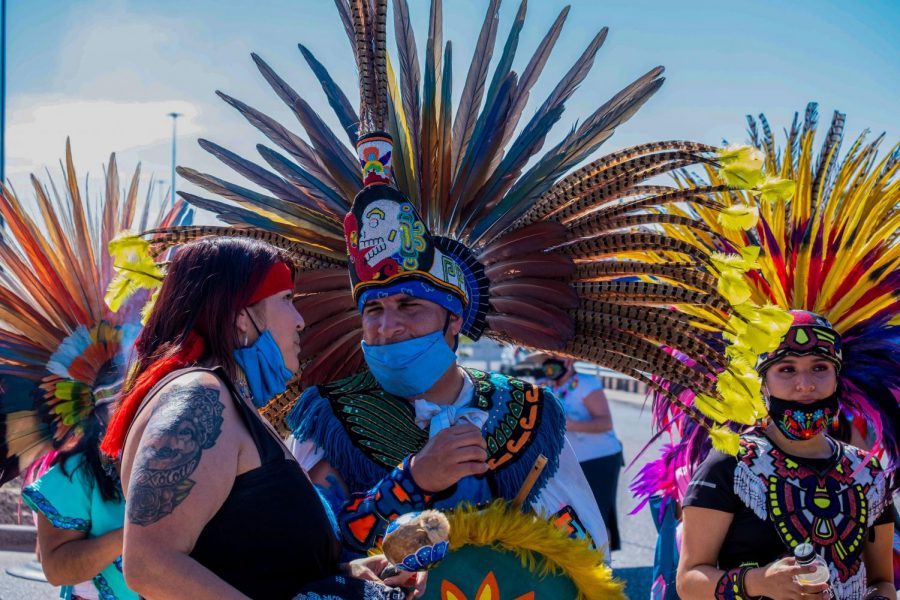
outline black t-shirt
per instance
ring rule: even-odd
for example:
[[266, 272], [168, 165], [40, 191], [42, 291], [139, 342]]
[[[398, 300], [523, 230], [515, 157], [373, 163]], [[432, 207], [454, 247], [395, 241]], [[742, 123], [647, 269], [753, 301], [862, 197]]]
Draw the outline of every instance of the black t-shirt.
[[[683, 502], [684, 506], [700, 507], [732, 513], [734, 517], [723, 541], [718, 558], [718, 567], [726, 570], [747, 564], [764, 565], [792, 553], [778, 535], [775, 525], [770, 521], [760, 519], [734, 492], [734, 481], [737, 457], [713, 450], [693, 475]], [[836, 444], [834, 455], [830, 458], [814, 459], [785, 455], [820, 472], [831, 469], [843, 450]], [[892, 503], [881, 514], [874, 525], [892, 523], [894, 518], [894, 508]]]

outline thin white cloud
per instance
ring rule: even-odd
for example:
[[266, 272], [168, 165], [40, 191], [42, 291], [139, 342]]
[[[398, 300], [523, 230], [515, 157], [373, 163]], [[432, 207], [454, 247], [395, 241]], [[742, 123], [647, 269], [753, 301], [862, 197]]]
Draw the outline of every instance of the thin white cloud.
[[79, 163], [92, 166], [105, 163], [110, 153], [140, 149], [169, 140], [171, 136], [171, 119], [167, 115], [171, 112], [181, 113], [178, 123], [178, 137], [195, 135], [201, 130], [197, 122], [200, 111], [194, 104], [180, 100], [158, 100], [142, 102], [129, 102], [35, 95], [17, 97], [11, 107], [7, 136], [8, 167], [10, 175], [37, 171], [48, 165], [55, 165], [62, 154], [65, 137], [70, 137]]

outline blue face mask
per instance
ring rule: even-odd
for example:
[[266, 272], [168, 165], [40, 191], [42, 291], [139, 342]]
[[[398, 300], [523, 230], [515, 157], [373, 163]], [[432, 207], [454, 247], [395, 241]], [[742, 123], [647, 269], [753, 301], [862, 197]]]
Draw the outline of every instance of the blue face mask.
[[424, 336], [390, 344], [373, 346], [362, 342], [362, 350], [367, 364], [372, 374], [385, 391], [403, 398], [413, 398], [429, 390], [438, 380], [456, 362], [456, 355], [446, 342], [443, 330], [439, 330]]
[[254, 405], [258, 407], [264, 406], [273, 398], [286, 390], [287, 384], [293, 373], [286, 368], [281, 350], [277, 345], [269, 330], [265, 330], [259, 336], [255, 342], [249, 346], [233, 350], [233, 356], [235, 360], [245, 373]]

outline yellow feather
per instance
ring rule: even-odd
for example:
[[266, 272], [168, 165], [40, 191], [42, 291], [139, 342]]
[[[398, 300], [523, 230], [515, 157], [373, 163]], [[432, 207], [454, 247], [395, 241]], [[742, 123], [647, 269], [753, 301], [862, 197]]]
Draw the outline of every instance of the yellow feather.
[[613, 579], [611, 570], [604, 564], [602, 553], [590, 548], [586, 540], [573, 540], [563, 531], [544, 519], [509, 508], [505, 501], [497, 500], [481, 510], [464, 504], [447, 515], [450, 523], [450, 549], [454, 550], [466, 545], [494, 545], [511, 552], [519, 558], [523, 567], [527, 568], [538, 576], [544, 576], [551, 573], [563, 574], [571, 579], [580, 593], [579, 597], [587, 600], [614, 599], [625, 599], [622, 583]]
[[715, 449], [731, 455], [737, 455], [739, 448], [739, 443], [740, 439], [738, 434], [726, 428], [723, 427], [710, 430], [710, 438]]

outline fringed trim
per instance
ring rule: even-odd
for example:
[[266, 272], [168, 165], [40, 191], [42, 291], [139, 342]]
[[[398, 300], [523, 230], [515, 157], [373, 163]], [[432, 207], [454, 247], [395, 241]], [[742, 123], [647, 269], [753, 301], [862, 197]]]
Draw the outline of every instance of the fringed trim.
[[[547, 464], [535, 483], [525, 502], [526, 506], [536, 500], [549, 481], [557, 472], [559, 465], [559, 457], [564, 445], [566, 426], [564, 409], [559, 399], [545, 388], [540, 388], [541, 397], [538, 401], [542, 403], [540, 421], [534, 434], [534, 438], [520, 454], [514, 462], [501, 466], [496, 473], [499, 495], [509, 500], [514, 499], [538, 457], [542, 455], [548, 460]], [[492, 372], [491, 377], [496, 386], [498, 394], [495, 394], [495, 406], [501, 403], [496, 400], [507, 401], [510, 390], [509, 378]]]
[[866, 593], [865, 583], [866, 581], [866, 571], [864, 561], [860, 557], [860, 566], [859, 570], [845, 581], [840, 581], [837, 570], [833, 565], [829, 567], [831, 575], [830, 582], [831, 589], [833, 593], [833, 598], [844, 600], [864, 600]]
[[868, 508], [867, 526], [871, 528], [887, 507], [891, 501], [891, 497], [888, 492], [887, 475], [884, 471], [879, 471], [872, 484], [866, 492], [866, 497]]
[[352, 439], [347, 433], [342, 422], [333, 412], [330, 402], [320, 394], [318, 385], [305, 390], [285, 420], [295, 438], [301, 441], [310, 441], [322, 449], [329, 464], [339, 472], [351, 491], [361, 491], [370, 489], [387, 474], [388, 470], [375, 463], [354, 445]]
[[456, 550], [465, 545], [487, 546], [492, 544], [512, 553], [520, 560], [522, 566], [539, 577], [544, 577], [550, 574], [562, 574], [571, 579], [579, 593], [579, 599], [591, 600], [608, 599], [625, 599], [623, 583], [615, 580], [609, 567], [605, 565], [603, 553], [591, 548], [587, 540], [576, 540], [568, 537], [567, 533], [546, 521], [510, 508], [506, 502], [497, 500], [482, 510], [466, 505], [447, 515], [450, 522], [450, 549]]
[[767, 492], [765, 484], [761, 480], [749, 467], [746, 463], [738, 460], [734, 477], [734, 492], [749, 509], [752, 510], [757, 517], [764, 521], [768, 520], [766, 497]]

